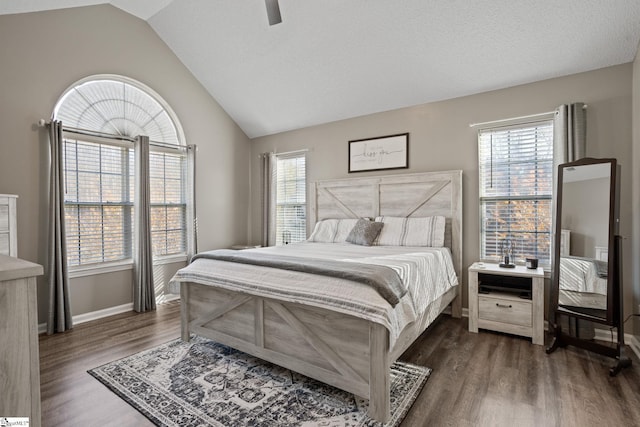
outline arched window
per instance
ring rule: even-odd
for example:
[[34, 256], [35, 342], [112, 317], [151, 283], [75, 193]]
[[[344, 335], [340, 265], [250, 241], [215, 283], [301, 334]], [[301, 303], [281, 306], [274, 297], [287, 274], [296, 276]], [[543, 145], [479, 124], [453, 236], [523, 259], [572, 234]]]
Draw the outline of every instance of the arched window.
[[151, 234], [154, 258], [186, 254], [188, 245], [187, 226], [189, 193], [187, 174], [187, 152], [182, 129], [174, 113], [165, 101], [151, 89], [134, 80], [120, 76], [101, 75], [86, 78], [72, 85], [61, 97], [54, 110], [54, 119], [62, 121], [64, 132], [65, 215], [68, 259], [69, 266], [85, 266], [131, 259], [132, 248], [134, 183], [134, 163], [133, 140], [140, 135], [148, 136], [150, 140]]
[[180, 125], [174, 113], [162, 98], [151, 89], [134, 80], [120, 76], [104, 75], [86, 78], [70, 87], [61, 98], [54, 111], [54, 119], [62, 121], [65, 127], [92, 131], [115, 136], [133, 138], [139, 135], [148, 136], [150, 140], [172, 145], [185, 145]]

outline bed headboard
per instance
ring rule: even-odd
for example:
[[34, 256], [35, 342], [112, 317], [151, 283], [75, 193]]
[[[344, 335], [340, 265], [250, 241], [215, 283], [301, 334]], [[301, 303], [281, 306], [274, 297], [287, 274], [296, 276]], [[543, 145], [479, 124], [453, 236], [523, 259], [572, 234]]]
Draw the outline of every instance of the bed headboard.
[[310, 186], [309, 234], [317, 221], [330, 218], [354, 218], [383, 216], [418, 217], [441, 215], [446, 217], [445, 245], [451, 249], [454, 265], [460, 285], [462, 282], [462, 170], [353, 178], [318, 181]]

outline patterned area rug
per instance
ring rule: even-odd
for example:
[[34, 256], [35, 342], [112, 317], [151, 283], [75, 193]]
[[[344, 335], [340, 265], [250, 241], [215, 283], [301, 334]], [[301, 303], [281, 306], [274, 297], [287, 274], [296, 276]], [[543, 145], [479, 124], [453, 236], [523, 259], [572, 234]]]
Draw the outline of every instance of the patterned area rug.
[[[93, 376], [159, 426], [316, 426], [381, 426], [366, 416], [369, 401], [204, 338], [195, 337], [188, 343], [176, 340], [88, 371]], [[432, 369], [399, 362], [392, 364], [391, 377], [391, 421], [386, 425], [393, 426], [399, 425], [429, 377]]]

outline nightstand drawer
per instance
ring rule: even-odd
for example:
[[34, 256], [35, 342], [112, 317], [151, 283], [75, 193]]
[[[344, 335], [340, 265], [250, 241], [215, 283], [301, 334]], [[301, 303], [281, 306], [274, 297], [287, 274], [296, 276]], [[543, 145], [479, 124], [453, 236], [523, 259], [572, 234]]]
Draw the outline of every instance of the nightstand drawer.
[[525, 301], [515, 298], [478, 295], [478, 318], [481, 319], [524, 326], [532, 326], [532, 303], [529, 301]]

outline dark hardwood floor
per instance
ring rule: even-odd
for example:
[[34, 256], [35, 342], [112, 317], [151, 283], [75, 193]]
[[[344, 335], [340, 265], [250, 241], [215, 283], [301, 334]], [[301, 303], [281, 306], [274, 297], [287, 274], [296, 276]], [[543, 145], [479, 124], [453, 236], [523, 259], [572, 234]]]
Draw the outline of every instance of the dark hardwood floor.
[[[614, 378], [609, 377], [608, 370], [614, 360], [574, 348], [568, 347], [546, 356], [543, 347], [532, 345], [528, 339], [482, 331], [478, 335], [467, 332], [467, 318], [455, 319], [443, 314], [401, 358], [406, 361], [433, 368], [433, 373], [401, 426], [640, 426], [640, 362], [632, 355], [634, 365]], [[79, 325], [67, 333], [40, 337], [42, 426], [141, 426], [152, 425], [147, 419], [88, 374], [87, 370], [179, 337], [179, 302], [172, 302], [159, 306], [157, 311], [143, 314], [127, 313]]]

